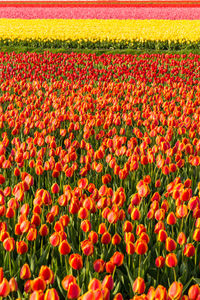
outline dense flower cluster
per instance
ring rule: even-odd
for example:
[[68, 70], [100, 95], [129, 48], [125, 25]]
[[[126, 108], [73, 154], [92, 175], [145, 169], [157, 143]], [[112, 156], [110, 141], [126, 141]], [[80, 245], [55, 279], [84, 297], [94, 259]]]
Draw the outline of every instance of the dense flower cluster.
[[103, 7], [78, 7], [74, 6], [66, 7], [42, 7], [38, 6], [34, 7], [1, 7], [0, 12], [0, 18], [29, 19], [144, 19], [158, 19], [181, 20], [198, 20], [200, 17], [200, 7], [184, 7], [180, 6], [176, 7], [134, 7], [111, 7], [106, 5]]
[[0, 38], [1, 44], [16, 44], [29, 45], [32, 43], [42, 47], [46, 42], [55, 47], [82, 48], [140, 48], [142, 47], [153, 48], [166, 47], [164, 48], [177, 47], [189, 47], [198, 48], [200, 41], [200, 20], [125, 20], [113, 19], [107, 20], [85, 19], [41, 19], [37, 20], [13, 19], [0, 19]]
[[85, 299], [184, 300], [197, 300], [200, 296], [200, 254], [199, 250], [200, 232], [200, 81], [200, 57], [196, 55], [119, 55], [53, 54], [46, 52], [42, 54], [13, 54], [0, 54], [0, 137], [0, 297], [10, 296], [14, 299]]

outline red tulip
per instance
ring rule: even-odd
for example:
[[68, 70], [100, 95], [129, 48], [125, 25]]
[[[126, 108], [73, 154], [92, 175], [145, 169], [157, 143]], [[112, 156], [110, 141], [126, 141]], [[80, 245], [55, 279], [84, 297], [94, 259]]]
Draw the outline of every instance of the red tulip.
[[24, 280], [26, 280], [30, 278], [31, 276], [30, 268], [29, 268], [28, 264], [24, 264], [21, 269], [20, 272], [20, 278]]
[[47, 289], [44, 296], [44, 300], [59, 300], [60, 298], [57, 292], [54, 288], [50, 289]]
[[76, 299], [80, 296], [80, 292], [81, 292], [80, 288], [77, 283], [73, 283], [73, 282], [69, 284], [68, 292], [67, 297], [69, 299]]
[[139, 277], [137, 278], [136, 279], [133, 284], [133, 292], [139, 294], [143, 294], [145, 290], [145, 282], [143, 278]]
[[0, 296], [2, 297], [6, 297], [8, 296], [10, 292], [10, 288], [9, 283], [6, 278], [2, 278], [4, 279], [0, 282]]

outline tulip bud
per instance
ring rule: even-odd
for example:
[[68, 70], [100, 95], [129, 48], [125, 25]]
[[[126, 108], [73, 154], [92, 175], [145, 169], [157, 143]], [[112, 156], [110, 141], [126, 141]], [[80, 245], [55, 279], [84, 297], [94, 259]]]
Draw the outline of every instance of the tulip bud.
[[174, 213], [172, 212], [170, 212], [167, 217], [167, 223], [168, 225], [172, 225], [176, 224], [176, 217]]
[[67, 298], [70, 299], [76, 299], [80, 296], [80, 292], [81, 292], [80, 288], [77, 283], [72, 283], [74, 282], [70, 283], [68, 290]]
[[120, 244], [121, 240], [121, 238], [119, 234], [117, 233], [116, 232], [112, 238], [112, 243], [113, 245], [117, 245]]
[[91, 231], [88, 236], [88, 239], [94, 244], [96, 244], [98, 241], [98, 235], [95, 231]]
[[3, 278], [2, 282], [0, 284], [0, 296], [2, 297], [6, 297], [8, 296], [10, 292], [10, 288], [9, 283], [6, 278]]
[[175, 300], [179, 300], [181, 298], [183, 287], [182, 283], [178, 282], [173, 282], [169, 288], [168, 293], [168, 297], [169, 295], [170, 299]]
[[71, 251], [71, 247], [67, 241], [68, 240], [63, 240], [60, 244], [58, 249], [61, 255], [66, 255], [70, 253]]
[[148, 251], [148, 247], [146, 242], [142, 240], [140, 240], [140, 239], [136, 241], [135, 248], [135, 252], [139, 255], [143, 255]]
[[135, 247], [133, 243], [129, 241], [126, 243], [126, 251], [128, 255], [133, 255], [135, 252]]
[[158, 268], [162, 268], [164, 266], [165, 262], [165, 258], [161, 256], [160, 256], [156, 258], [155, 263], [156, 267]]
[[14, 250], [15, 246], [15, 242], [14, 238], [9, 237], [7, 238], [3, 241], [3, 246], [6, 251], [10, 252]]
[[145, 290], [145, 282], [143, 278], [139, 277], [137, 278], [136, 279], [133, 284], [133, 292], [139, 294], [143, 294]]
[[166, 265], [171, 268], [171, 267], [175, 267], [176, 266], [178, 261], [177, 262], [177, 258], [175, 254], [174, 253], [170, 253], [166, 256], [165, 263]]
[[113, 256], [111, 257], [110, 261], [114, 263], [114, 265], [119, 266], [121, 266], [123, 264], [124, 256], [121, 252], [115, 252]]
[[93, 290], [94, 291], [99, 289], [100, 291], [101, 287], [101, 283], [98, 279], [94, 278], [92, 279], [91, 279], [88, 286], [88, 290]]
[[102, 289], [107, 288], [111, 291], [112, 290], [114, 286], [114, 282], [112, 276], [110, 275], [106, 275], [103, 280], [102, 283]]
[[102, 273], [104, 270], [105, 266], [105, 262], [101, 259], [96, 259], [98, 260], [95, 260], [93, 264], [93, 269], [94, 267], [95, 272], [100, 273]]
[[39, 277], [35, 278], [33, 281], [32, 279], [31, 286], [33, 291], [37, 291], [42, 290], [43, 292], [46, 288], [46, 284], [45, 280], [41, 277]]
[[198, 284], [194, 284], [196, 285], [192, 285], [189, 290], [188, 293], [189, 299], [192, 300], [196, 300], [198, 296], [200, 293], [200, 288]]
[[106, 232], [102, 235], [101, 239], [101, 243], [103, 244], [107, 244], [106, 245], [110, 243], [111, 241], [111, 235], [107, 232]]
[[42, 290], [36, 290], [38, 291], [34, 291], [34, 292], [30, 294], [30, 296], [29, 300], [44, 300], [44, 294]]
[[113, 262], [109, 261], [106, 263], [106, 272], [112, 274], [114, 272], [115, 268], [115, 264]]
[[59, 193], [59, 187], [57, 183], [54, 183], [51, 188], [51, 192], [54, 194]]
[[78, 270], [82, 269], [83, 265], [83, 263], [81, 255], [77, 254], [74, 254], [70, 255], [69, 259], [69, 263], [70, 265], [73, 269]]
[[194, 256], [195, 254], [195, 248], [191, 243], [187, 243], [189, 244], [186, 244], [183, 252], [185, 256], [190, 257]]
[[72, 283], [76, 283], [76, 278], [72, 275], [67, 275], [62, 281], [62, 286], [64, 290], [68, 291], [69, 285]]
[[179, 245], [184, 245], [186, 243], [187, 239], [184, 233], [182, 232], [180, 232], [177, 238], [177, 241]]
[[121, 293], [119, 293], [115, 295], [113, 299], [114, 300], [123, 300], [124, 299]]
[[155, 291], [155, 299], [164, 300], [168, 299], [167, 298], [167, 292], [165, 287], [161, 285], [158, 285]]
[[16, 245], [17, 253], [21, 255], [27, 252], [28, 250], [28, 245], [25, 243], [27, 242], [21, 241], [17, 242], [16, 241]]
[[174, 251], [176, 248], [176, 243], [172, 238], [168, 237], [166, 240], [165, 245], [166, 250], [170, 252]]
[[21, 269], [20, 272], [20, 278], [25, 280], [30, 278], [31, 276], [30, 268], [29, 268], [28, 264], [24, 264]]
[[54, 280], [54, 274], [52, 270], [47, 266], [42, 265], [39, 272], [39, 277], [42, 277], [45, 281], [47, 285], [49, 284], [53, 284]]
[[60, 298], [57, 292], [54, 288], [50, 289], [47, 289], [44, 296], [44, 300], [60, 300]]

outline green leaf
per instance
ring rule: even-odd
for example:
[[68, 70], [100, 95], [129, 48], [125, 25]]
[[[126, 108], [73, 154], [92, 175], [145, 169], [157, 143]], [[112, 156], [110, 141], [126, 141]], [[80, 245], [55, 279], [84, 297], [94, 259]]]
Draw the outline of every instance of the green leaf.
[[157, 278], [157, 272], [158, 272], [156, 268], [150, 268], [148, 271], [148, 273], [151, 277], [152, 278], [156, 280]]
[[127, 264], [125, 262], [124, 265], [126, 269], [129, 281], [130, 281], [132, 287], [134, 280], [133, 278], [134, 278], [132, 273], [131, 273], [129, 268]]
[[118, 280], [117, 284], [115, 280], [116, 285], [113, 292], [113, 295], [117, 294], [120, 290], [121, 284], [120, 280], [119, 282]]
[[48, 259], [49, 254], [51, 245], [49, 244], [48, 244], [45, 250], [42, 254], [42, 255], [38, 261], [38, 265], [40, 266], [44, 264], [45, 264], [45, 263]]
[[193, 279], [194, 281], [194, 277], [192, 277], [184, 287], [182, 293], [183, 294], [184, 294], [186, 290], [187, 290], [190, 285], [192, 281]]
[[200, 279], [198, 278], [193, 278], [193, 279], [196, 283], [200, 285]]
[[61, 281], [59, 276], [56, 276], [58, 287], [60, 292], [63, 296], [64, 298], [65, 296], [63, 289], [61, 285]]

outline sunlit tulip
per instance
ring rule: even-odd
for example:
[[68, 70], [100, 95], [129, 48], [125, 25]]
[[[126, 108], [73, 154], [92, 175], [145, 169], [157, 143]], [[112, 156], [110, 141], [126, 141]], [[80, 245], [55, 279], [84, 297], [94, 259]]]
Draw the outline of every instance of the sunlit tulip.
[[83, 263], [81, 255], [77, 254], [71, 254], [69, 258], [69, 263], [72, 268], [76, 270], [79, 270], [83, 267]]
[[9, 283], [6, 278], [2, 278], [4, 279], [0, 282], [0, 296], [2, 297], [6, 297], [8, 296], [10, 292], [10, 288]]
[[140, 240], [140, 239], [136, 241], [135, 246], [135, 252], [140, 255], [144, 255], [148, 250], [148, 247], [146, 242], [142, 240]]
[[16, 245], [17, 253], [21, 255], [27, 252], [28, 250], [28, 245], [23, 241], [18, 241], [20, 242], [16, 242]]
[[177, 264], [178, 263], [176, 255], [174, 253], [170, 253], [166, 256], [165, 263], [166, 265], [171, 268], [175, 267]]
[[165, 258], [162, 256], [160, 256], [156, 258], [155, 263], [156, 267], [159, 268], [163, 268], [163, 267], [165, 263]]
[[105, 289], [103, 288], [107, 288], [111, 291], [112, 290], [114, 286], [114, 282], [112, 276], [110, 275], [106, 275], [103, 280], [102, 283], [102, 288]]
[[44, 296], [44, 300], [51, 300], [49, 299], [54, 300], [59, 300], [60, 298], [56, 290], [57, 289], [52, 288], [51, 289], [47, 289]]
[[94, 278], [92, 279], [91, 279], [88, 285], [88, 290], [93, 290], [94, 291], [100, 289], [101, 289], [101, 283], [98, 279]]
[[169, 288], [168, 291], [168, 297], [169, 295], [170, 299], [179, 300], [181, 298], [182, 294], [183, 287], [182, 283], [178, 282], [173, 282]]
[[70, 299], [77, 299], [79, 296], [81, 291], [80, 288], [77, 283], [73, 283], [73, 282], [69, 284], [67, 298]]
[[31, 286], [33, 291], [37, 291], [42, 290], [43, 292], [46, 288], [46, 284], [45, 280], [41, 277], [39, 277], [35, 278], [33, 281], [32, 279]]
[[141, 294], [143, 294], [145, 290], [145, 282], [143, 278], [139, 277], [137, 277], [133, 284], [133, 289], [134, 293]]
[[31, 276], [31, 274], [30, 269], [28, 264], [24, 264], [21, 269], [20, 272], [20, 278], [24, 280], [26, 280], [30, 278]]
[[190, 257], [194, 256], [195, 254], [195, 248], [193, 244], [189, 243], [185, 245], [184, 250], [183, 252], [185, 256]]
[[100, 273], [102, 273], [104, 270], [105, 266], [105, 262], [101, 259], [98, 259], [93, 262], [93, 267], [95, 271], [95, 272]]

